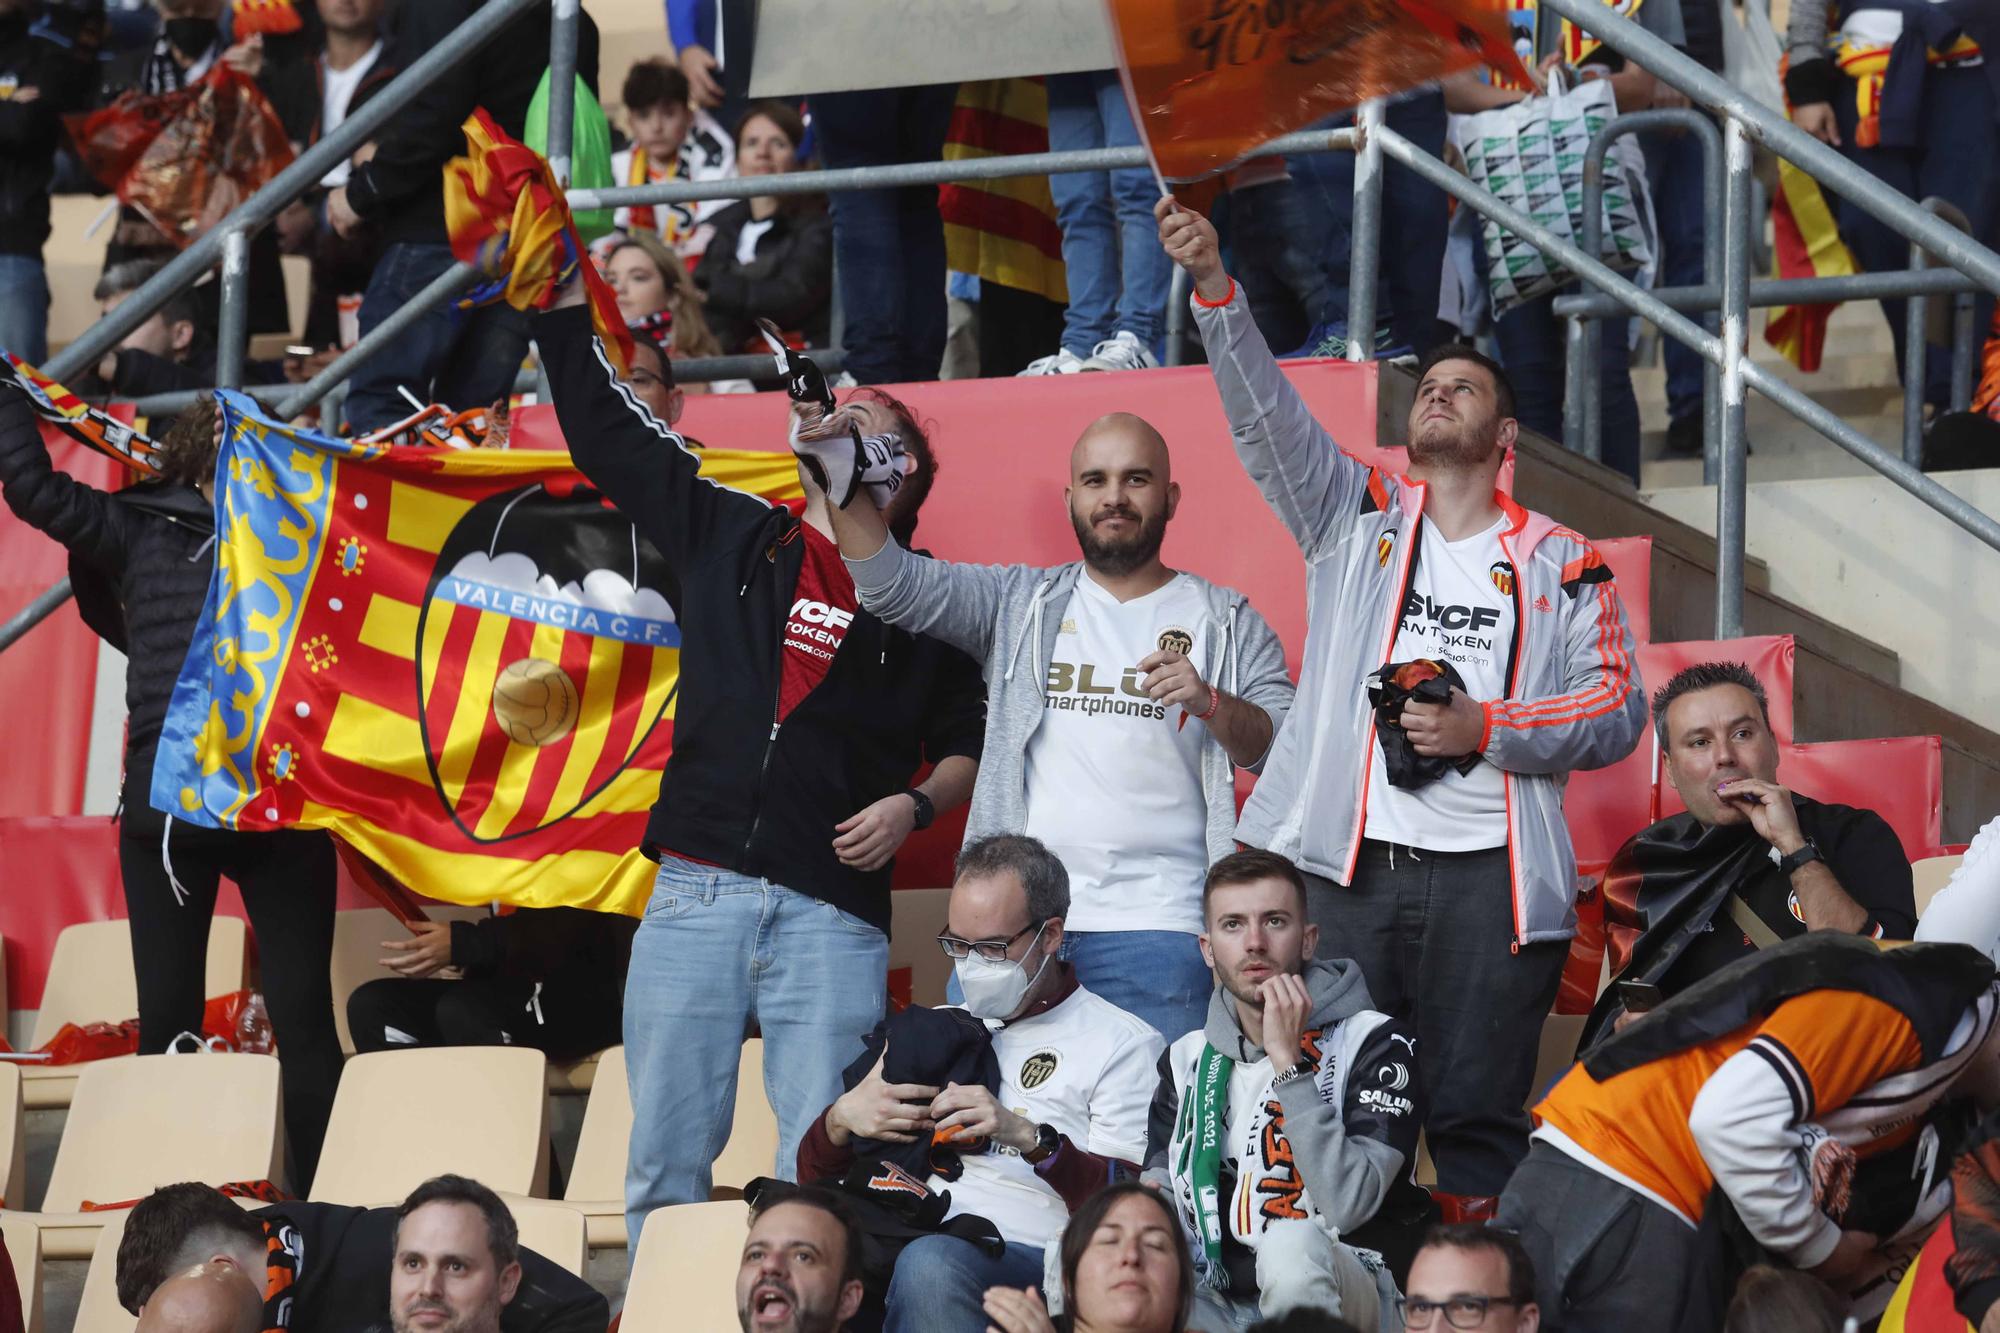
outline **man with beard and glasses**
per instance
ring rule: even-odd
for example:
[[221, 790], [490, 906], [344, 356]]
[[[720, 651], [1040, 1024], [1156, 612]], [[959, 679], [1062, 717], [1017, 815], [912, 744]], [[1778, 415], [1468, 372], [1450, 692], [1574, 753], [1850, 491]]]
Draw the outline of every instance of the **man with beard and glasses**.
[[1163, 436], [1138, 416], [1115, 412], [1087, 426], [1072, 450], [1067, 500], [1083, 559], [1056, 567], [970, 565], [917, 558], [893, 540], [874, 506], [860, 500], [830, 514], [864, 608], [889, 624], [939, 638], [986, 663], [989, 695], [984, 755], [968, 818], [967, 839], [1023, 831], [1051, 847], [1070, 872], [1073, 902], [1063, 954], [1087, 989], [1150, 1023], [1168, 1042], [1201, 1024], [1211, 982], [1199, 949], [1201, 883], [1207, 864], [1233, 850], [1234, 767], [1258, 768], [1293, 698], [1280, 641], [1242, 595], [1163, 564], [1159, 549], [1180, 499]]
[[854, 1315], [863, 1301], [863, 1235], [845, 1198], [830, 1189], [809, 1186], [784, 1195], [753, 1214], [743, 1250], [735, 1290], [742, 1333], [838, 1333]]
[[[1290, 857], [1307, 875], [1309, 916], [1360, 965], [1377, 1008], [1415, 1023], [1430, 1106], [1425, 1125], [1447, 1221], [1483, 1220], [1527, 1146], [1525, 1113], [1541, 1027], [1556, 993], [1575, 921], [1576, 867], [1561, 805], [1568, 771], [1606, 766], [1634, 748], [1647, 715], [1630, 633], [1606, 563], [1582, 536], [1518, 505], [1496, 486], [1517, 431], [1511, 386], [1500, 367], [1467, 347], [1443, 346], [1424, 358], [1408, 423], [1408, 475], [1372, 468], [1339, 450], [1282, 373], [1221, 261], [1212, 224], [1168, 198], [1157, 207], [1162, 245], [1194, 278], [1193, 308], [1240, 459], [1307, 560], [1309, 620], [1298, 703], [1241, 818], [1239, 840]], [[1373, 707], [1366, 683], [1386, 666], [1424, 661], [1455, 669], [1457, 682], [1440, 701]]]

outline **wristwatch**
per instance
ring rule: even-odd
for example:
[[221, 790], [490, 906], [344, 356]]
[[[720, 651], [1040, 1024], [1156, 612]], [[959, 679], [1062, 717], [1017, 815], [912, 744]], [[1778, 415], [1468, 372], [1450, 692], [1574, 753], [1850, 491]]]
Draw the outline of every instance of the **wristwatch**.
[[1789, 876], [1805, 865], [1815, 862], [1823, 862], [1823, 856], [1813, 840], [1807, 838], [1803, 845], [1790, 854], [1779, 859], [1778, 866], [1782, 873]]
[[1060, 1148], [1060, 1134], [1051, 1124], [1041, 1123], [1036, 1126], [1037, 1140], [1034, 1148], [1023, 1154], [1023, 1159], [1031, 1165], [1038, 1165], [1052, 1157]]
[[928, 796], [919, 789], [911, 788], [904, 793], [912, 799], [915, 805], [915, 829], [922, 830], [931, 826], [935, 817], [934, 805]]

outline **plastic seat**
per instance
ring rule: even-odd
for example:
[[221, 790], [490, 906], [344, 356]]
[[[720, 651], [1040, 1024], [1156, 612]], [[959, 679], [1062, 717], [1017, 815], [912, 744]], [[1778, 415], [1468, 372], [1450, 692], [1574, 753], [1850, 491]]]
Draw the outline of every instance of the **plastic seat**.
[[[383, 941], [409, 938], [409, 929], [389, 910], [377, 907], [336, 911], [330, 976], [336, 1027], [343, 1052], [351, 1057], [355, 1052], [347, 1017], [347, 1002], [352, 993], [366, 982], [398, 975], [379, 964]], [[488, 915], [485, 908], [469, 907], [427, 906], [426, 910], [434, 920], [476, 920]]]
[[0, 1214], [0, 1235], [4, 1240], [21, 1298], [23, 1326], [27, 1333], [42, 1333], [44, 1321], [41, 1287], [42, 1261], [39, 1232], [31, 1218], [13, 1214]]
[[1912, 863], [1915, 903], [1917, 912], [1920, 918], [1934, 897], [1943, 889], [1965, 858], [1962, 854], [1925, 857]]
[[578, 1210], [564, 1203], [508, 1195], [505, 1201], [516, 1222], [521, 1246], [532, 1250], [580, 1277], [584, 1277], [588, 1252], [585, 1217]]
[[10, 1061], [0, 1061], [0, 1172], [0, 1207], [19, 1207], [27, 1202], [28, 1179], [26, 1171], [23, 1078], [20, 1066]]
[[355, 1056], [347, 1062], [335, 1100], [311, 1195], [313, 1201], [365, 1206], [396, 1205], [423, 1180], [448, 1172], [470, 1176], [503, 1193], [546, 1197], [549, 1168], [549, 1122], [543, 1053], [519, 1047], [446, 1047], [377, 1052]]
[[87, 1259], [106, 1220], [117, 1213], [83, 1210], [84, 1203], [108, 1204], [139, 1199], [160, 1185], [193, 1179], [214, 1185], [279, 1178], [282, 1167], [279, 1063], [273, 1055], [201, 1054], [124, 1057], [83, 1066], [40, 1212], [32, 1215], [41, 1230], [45, 1257]]
[[738, 1326], [733, 1288], [748, 1224], [748, 1206], [739, 1199], [668, 1207], [649, 1213], [631, 1269], [620, 1327], [623, 1333], [678, 1333], [693, 1329], [726, 1329]]
[[125, 1311], [119, 1303], [116, 1290], [116, 1260], [126, 1213], [116, 1212], [109, 1215], [97, 1239], [80, 1298], [72, 1333], [132, 1333], [137, 1324], [137, 1317]]
[[[129, 921], [119, 920], [78, 923], [64, 928], [57, 937], [37, 1018], [29, 1040], [29, 1049], [38, 1048], [54, 1037], [64, 1023], [122, 1022], [138, 1016], [138, 999], [132, 962]], [[211, 920], [203, 993], [210, 998], [243, 989], [246, 983], [247, 927], [241, 918], [218, 914]], [[69, 1106], [81, 1066], [28, 1066], [23, 1067], [23, 1100], [30, 1110]]]
[[937, 945], [936, 936], [944, 929], [950, 888], [898, 889], [890, 894], [892, 921], [890, 944], [890, 968], [909, 967], [911, 975], [911, 1004], [934, 1007], [945, 1003], [945, 985], [951, 973], [951, 962]]

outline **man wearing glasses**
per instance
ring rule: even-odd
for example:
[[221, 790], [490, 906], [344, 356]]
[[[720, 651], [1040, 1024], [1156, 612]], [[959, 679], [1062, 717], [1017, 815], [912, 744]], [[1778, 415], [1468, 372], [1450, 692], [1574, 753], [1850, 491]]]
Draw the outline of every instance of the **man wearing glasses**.
[[[1079, 986], [1073, 967], [1060, 959], [1070, 884], [1062, 862], [1040, 842], [1023, 835], [997, 835], [968, 844], [960, 856], [940, 945], [952, 959], [967, 1011], [987, 1023], [1001, 1075], [998, 1096], [981, 1086], [888, 1084], [880, 1066], [828, 1108], [800, 1146], [799, 1179], [808, 1182], [838, 1176], [849, 1167], [854, 1138], [906, 1143], [924, 1139], [987, 1141], [984, 1151], [965, 1151], [962, 1176], [949, 1183], [949, 1219], [969, 1214], [990, 1220], [1006, 1244], [998, 1256], [954, 1235], [921, 1236], [901, 1251], [887, 1295], [886, 1333], [984, 1333], [990, 1322], [981, 1305], [988, 1287], [1041, 1287], [1045, 1246], [1060, 1237], [1072, 1209], [1113, 1178], [1136, 1175], [1146, 1147], [1148, 1100], [1163, 1042], [1147, 1024]], [[929, 1188], [943, 1190], [948, 1182], [932, 1176]]]
[[1534, 1298], [1534, 1269], [1527, 1253], [1513, 1232], [1468, 1223], [1434, 1227], [1413, 1262], [1408, 1279], [1409, 1295], [1398, 1302], [1403, 1327], [1416, 1333], [1432, 1330], [1478, 1330], [1482, 1333], [1538, 1333], [1541, 1312]]

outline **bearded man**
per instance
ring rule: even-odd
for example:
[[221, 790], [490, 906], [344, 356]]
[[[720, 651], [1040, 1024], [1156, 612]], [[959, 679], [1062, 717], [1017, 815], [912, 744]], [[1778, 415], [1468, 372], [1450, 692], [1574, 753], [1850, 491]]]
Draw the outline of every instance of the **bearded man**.
[[[1298, 700], [1236, 830], [1241, 843], [1290, 857], [1306, 875], [1308, 917], [1363, 970], [1375, 1008], [1414, 1025], [1429, 1106], [1425, 1126], [1446, 1221], [1484, 1221], [1528, 1144], [1525, 1111], [1542, 1023], [1555, 997], [1575, 920], [1576, 866], [1561, 807], [1566, 773], [1610, 764], [1633, 749], [1647, 716], [1632, 640], [1608, 566], [1585, 538], [1517, 505], [1497, 488], [1501, 467], [1518, 434], [1512, 387], [1500, 366], [1466, 346], [1445, 345], [1424, 357], [1408, 422], [1408, 471], [1399, 476], [1341, 452], [1279, 369], [1234, 281], [1223, 270], [1213, 225], [1168, 197], [1156, 209], [1163, 247], [1193, 278], [1193, 311], [1241, 460], [1307, 560], [1309, 621]], [[1406, 700], [1395, 679], [1371, 702], [1370, 678], [1417, 660], [1437, 665]]]
[[1199, 947], [1202, 887], [1207, 866], [1234, 849], [1234, 769], [1260, 767], [1293, 696], [1281, 642], [1243, 595], [1163, 563], [1161, 545], [1181, 499], [1163, 435], [1140, 417], [1120, 411], [1088, 425], [1072, 449], [1066, 499], [1083, 558], [1054, 568], [958, 564], [920, 557], [897, 543], [863, 489], [846, 508], [828, 508], [863, 607], [886, 623], [954, 645], [985, 665], [988, 699], [984, 757], [969, 812], [966, 844], [994, 834], [1026, 833], [1050, 847], [1068, 871], [1072, 901], [1062, 953], [1085, 989], [1146, 1021], [1168, 1042], [1203, 1024], [1212, 980]]

